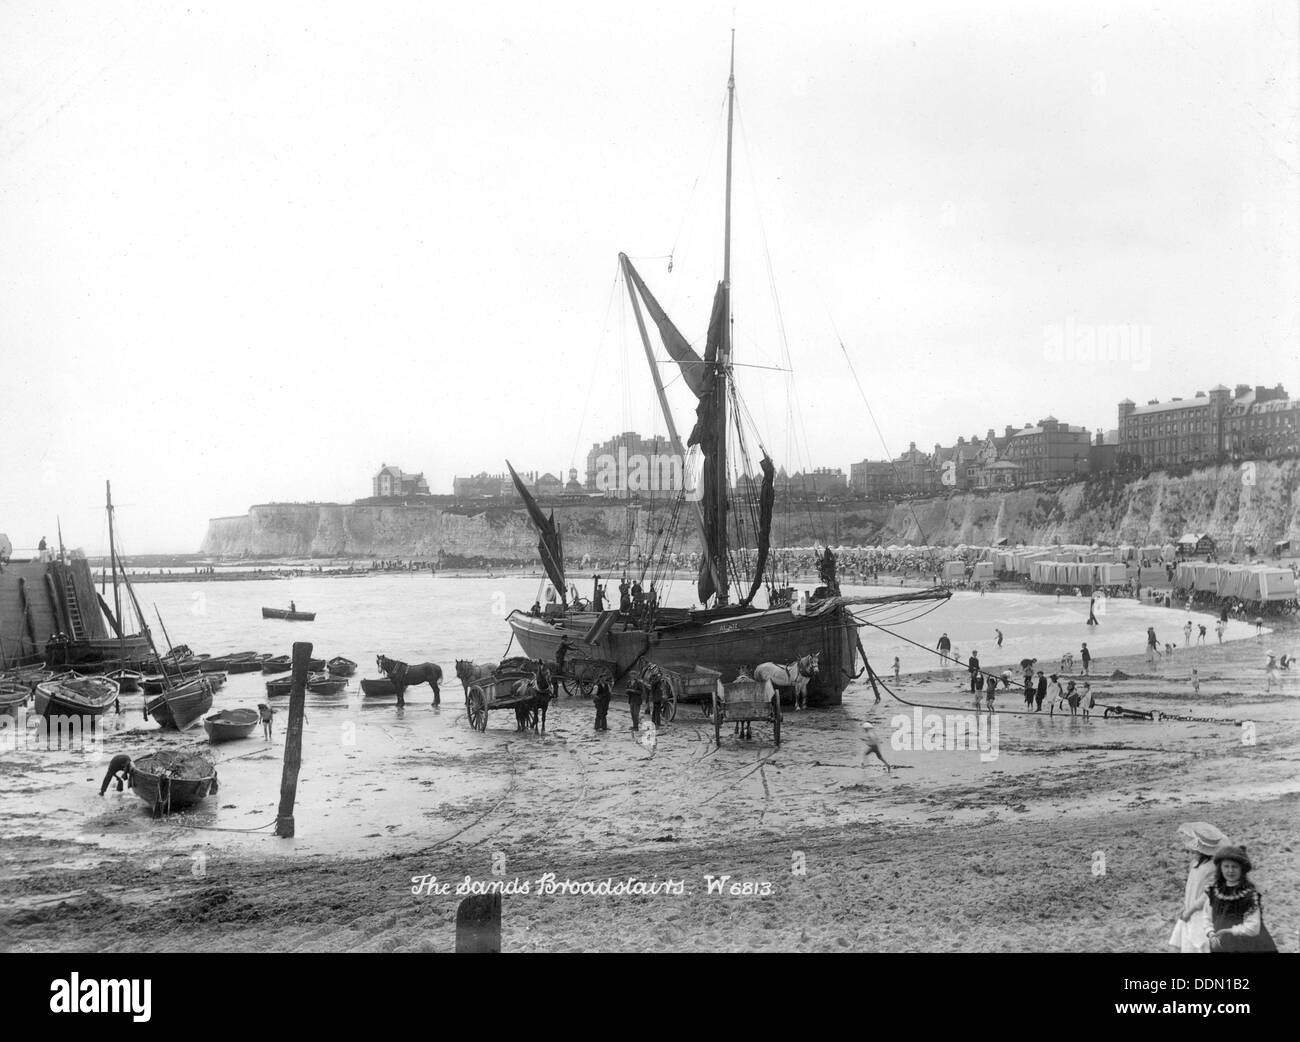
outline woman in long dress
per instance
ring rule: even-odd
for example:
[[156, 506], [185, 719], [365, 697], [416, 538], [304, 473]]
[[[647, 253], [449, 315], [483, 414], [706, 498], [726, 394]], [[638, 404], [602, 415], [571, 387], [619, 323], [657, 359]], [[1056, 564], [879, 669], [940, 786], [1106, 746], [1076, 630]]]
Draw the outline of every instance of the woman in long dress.
[[1208, 953], [1210, 949], [1208, 934], [1210, 925], [1205, 898], [1206, 890], [1214, 880], [1217, 871], [1213, 857], [1219, 847], [1227, 843], [1227, 838], [1218, 828], [1207, 822], [1193, 822], [1180, 825], [1178, 831], [1192, 857], [1186, 884], [1184, 903], [1168, 943], [1180, 953]]

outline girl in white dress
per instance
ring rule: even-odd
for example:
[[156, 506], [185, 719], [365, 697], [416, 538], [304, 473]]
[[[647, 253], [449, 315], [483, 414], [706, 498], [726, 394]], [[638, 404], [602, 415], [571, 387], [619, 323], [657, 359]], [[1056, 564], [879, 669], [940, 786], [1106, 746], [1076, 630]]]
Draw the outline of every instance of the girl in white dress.
[[1187, 881], [1183, 907], [1176, 921], [1169, 943], [1172, 948], [1181, 953], [1209, 953], [1210, 949], [1207, 934], [1209, 924], [1204, 899], [1205, 890], [1216, 878], [1216, 867], [1213, 856], [1218, 849], [1229, 842], [1226, 836], [1214, 826], [1206, 822], [1192, 822], [1179, 825], [1178, 833], [1184, 840], [1185, 848], [1193, 854]]

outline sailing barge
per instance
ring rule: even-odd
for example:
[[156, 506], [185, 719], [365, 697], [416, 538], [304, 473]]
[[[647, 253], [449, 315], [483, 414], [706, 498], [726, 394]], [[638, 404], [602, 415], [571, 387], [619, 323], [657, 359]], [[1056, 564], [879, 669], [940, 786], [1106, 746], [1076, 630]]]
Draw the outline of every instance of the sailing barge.
[[[539, 534], [538, 555], [562, 602], [545, 612], [515, 610], [506, 618], [517, 641], [529, 658], [555, 660], [563, 638], [569, 638], [571, 658], [603, 659], [617, 664], [615, 682], [623, 682], [643, 661], [680, 671], [703, 665], [719, 672], [724, 683], [764, 662], [789, 663], [808, 655], [819, 655], [818, 669], [808, 688], [808, 704], [839, 704], [848, 683], [862, 672], [855, 665], [861, 647], [854, 607], [861, 611], [905, 600], [936, 600], [950, 595], [937, 590], [880, 598], [840, 597], [832, 555], [827, 551], [822, 587], [811, 602], [794, 601], [765, 574], [769, 561], [775, 468], [765, 452], [761, 459], [762, 482], [739, 482], [738, 491], [751, 494], [752, 501], [741, 517], [755, 519], [756, 544], [749, 577], [736, 575], [728, 539], [728, 517], [736, 509], [729, 500], [728, 436], [735, 434], [743, 458], [746, 434], [740, 423], [742, 412], [733, 378], [731, 271], [731, 178], [735, 91], [734, 48], [727, 88], [726, 187], [722, 277], [716, 288], [702, 357], [671, 321], [625, 254], [620, 254], [619, 263], [674, 454], [685, 462], [687, 449], [698, 446], [701, 454], [699, 499], [688, 504], [684, 491], [677, 504], [694, 517], [703, 551], [697, 586], [700, 609], [665, 608], [650, 600], [633, 608], [594, 612], [569, 603], [561, 535], [552, 515], [547, 518], [508, 460], [513, 481]], [[643, 307], [656, 328], [663, 345], [696, 400], [696, 423], [684, 446], [678, 434], [647, 330]], [[767, 577], [768, 609], [753, 604]], [[637, 582], [665, 577], [666, 570], [648, 576], [643, 568]]]

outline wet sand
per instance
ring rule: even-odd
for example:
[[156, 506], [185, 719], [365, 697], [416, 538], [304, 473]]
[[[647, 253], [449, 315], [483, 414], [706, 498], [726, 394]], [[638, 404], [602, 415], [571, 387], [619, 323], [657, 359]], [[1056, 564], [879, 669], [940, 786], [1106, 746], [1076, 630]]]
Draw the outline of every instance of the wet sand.
[[[652, 747], [629, 731], [626, 703], [614, 700], [607, 734], [593, 732], [591, 703], [568, 697], [552, 706], [546, 735], [517, 734], [512, 713], [494, 712], [484, 735], [469, 729], [458, 683], [444, 685], [442, 709], [431, 709], [427, 687], [411, 693], [406, 710], [347, 698], [310, 700], [293, 841], [271, 835], [278, 800], [285, 712], [269, 745], [259, 737], [217, 748], [222, 791], [193, 812], [155, 821], [131, 791], [96, 796], [105, 761], [79, 763], [80, 784], [68, 784], [68, 766], [19, 751], [0, 756], [3, 879], [0, 883], [0, 945], [16, 951], [108, 951], [124, 943], [145, 951], [452, 950], [456, 893], [412, 893], [413, 878], [529, 883], [529, 892], [504, 897], [504, 950], [1162, 951], [1183, 892], [1187, 866], [1174, 831], [1182, 820], [1210, 820], [1250, 848], [1270, 930], [1286, 952], [1300, 947], [1300, 864], [1295, 847], [1300, 806], [1300, 675], [1283, 672], [1283, 690], [1265, 693], [1262, 652], [1300, 644], [1292, 627], [1267, 637], [1196, 649], [1202, 691], [1189, 688], [1191, 654], [1152, 667], [1140, 656], [1107, 659], [1094, 687], [1098, 701], [1220, 722], [1103, 720], [1027, 714], [1016, 692], [998, 698], [996, 750], [885, 749], [894, 773], [864, 756], [860, 721], [871, 718], [885, 743], [914, 708], [856, 682], [840, 708], [786, 714], [779, 750], [762, 723], [746, 741], [725, 725], [720, 749], [700, 708], [684, 703]], [[906, 675], [895, 693], [938, 714], [969, 712], [964, 673]], [[556, 881], [671, 884], [667, 893], [538, 893], [547, 873]], [[135, 755], [160, 744], [152, 724], [120, 732], [114, 742]], [[127, 706], [128, 729], [141, 724], [138, 706]], [[1255, 744], [1243, 744], [1242, 720], [1254, 727]], [[704, 877], [730, 876], [719, 895]], [[204, 745], [199, 729], [173, 741]]]

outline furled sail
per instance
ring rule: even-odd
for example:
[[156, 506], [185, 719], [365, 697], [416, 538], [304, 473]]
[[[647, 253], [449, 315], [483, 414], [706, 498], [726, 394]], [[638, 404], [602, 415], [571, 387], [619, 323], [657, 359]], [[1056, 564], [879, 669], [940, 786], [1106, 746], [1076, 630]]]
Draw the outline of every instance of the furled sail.
[[549, 518], [545, 515], [508, 459], [507, 465], [516, 488], [524, 502], [530, 518], [539, 533], [538, 551], [544, 570], [567, 608], [567, 586], [565, 581], [561, 535], [555, 525], [553, 511]]
[[770, 534], [774, 500], [774, 466], [770, 457], [765, 454], [759, 464], [763, 473], [759, 497], [759, 524], [756, 567], [751, 587], [742, 604], [749, 605], [761, 586], [770, 548]]
[[725, 487], [726, 476], [723, 469], [725, 431], [718, 421], [719, 404], [719, 385], [716, 368], [729, 314], [728, 293], [725, 283], [719, 283], [714, 299], [703, 359], [692, 347], [666, 314], [624, 254], [620, 256], [623, 266], [660, 333], [665, 349], [680, 367], [684, 381], [697, 398], [696, 423], [687, 441], [688, 446], [700, 445], [702, 452], [701, 503], [703, 510], [704, 553], [697, 582], [697, 594], [702, 603], [717, 593], [714, 574], [725, 574], [721, 560], [721, 532], [726, 519], [720, 515], [721, 489]]

